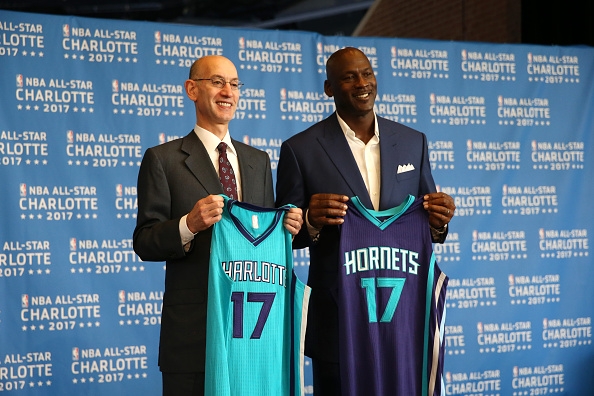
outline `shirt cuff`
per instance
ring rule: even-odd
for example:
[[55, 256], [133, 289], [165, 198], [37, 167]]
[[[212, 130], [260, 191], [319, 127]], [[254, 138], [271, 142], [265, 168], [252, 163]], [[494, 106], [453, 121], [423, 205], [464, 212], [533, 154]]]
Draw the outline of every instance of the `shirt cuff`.
[[195, 234], [190, 231], [187, 225], [186, 221], [187, 215], [184, 215], [180, 220], [179, 225], [179, 229], [182, 245], [183, 246], [187, 245], [190, 242], [194, 239]]

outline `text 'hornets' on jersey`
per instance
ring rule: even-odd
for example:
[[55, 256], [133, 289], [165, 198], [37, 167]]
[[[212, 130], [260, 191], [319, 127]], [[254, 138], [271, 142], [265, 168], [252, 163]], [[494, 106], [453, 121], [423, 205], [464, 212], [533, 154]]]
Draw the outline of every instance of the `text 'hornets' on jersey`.
[[357, 249], [345, 252], [344, 267], [347, 275], [353, 274], [359, 272], [378, 270], [389, 270], [406, 272], [415, 275], [418, 273], [419, 262], [418, 264], [419, 253], [415, 251], [385, 246], [380, 247], [374, 246]]

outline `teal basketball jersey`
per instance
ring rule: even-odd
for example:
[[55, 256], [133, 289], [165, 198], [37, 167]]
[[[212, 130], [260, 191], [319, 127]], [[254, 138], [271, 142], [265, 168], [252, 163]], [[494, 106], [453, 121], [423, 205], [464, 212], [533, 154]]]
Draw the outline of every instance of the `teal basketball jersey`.
[[224, 197], [225, 203], [221, 220], [213, 226], [209, 280], [207, 321], [205, 394], [211, 396], [260, 396], [265, 395], [290, 396], [303, 394], [303, 345], [310, 289], [295, 276], [293, 269], [292, 236], [283, 226], [283, 217], [290, 205], [277, 209], [263, 208]]

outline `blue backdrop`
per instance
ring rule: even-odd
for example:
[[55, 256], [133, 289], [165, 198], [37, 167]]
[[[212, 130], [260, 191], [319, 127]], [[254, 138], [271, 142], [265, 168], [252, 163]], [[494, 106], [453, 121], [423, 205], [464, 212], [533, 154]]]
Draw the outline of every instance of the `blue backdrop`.
[[[18, 395], [159, 395], [161, 377], [156, 363], [165, 263], [143, 262], [132, 252], [132, 237], [136, 214], [136, 178], [144, 149], [186, 135], [195, 124], [194, 108], [182, 89], [192, 61], [204, 55], [222, 54], [234, 61], [245, 84], [231, 131], [233, 137], [268, 152], [275, 170], [282, 141], [334, 112], [334, 104], [323, 92], [326, 58], [339, 47], [356, 46], [367, 54], [379, 79], [376, 113], [427, 133], [433, 174], [439, 189], [453, 196], [458, 207], [446, 243], [434, 247], [440, 267], [450, 276], [447, 310], [445, 375], [447, 395], [587, 395], [594, 389], [594, 351], [591, 320], [594, 314], [593, 269], [589, 243], [592, 228], [594, 100], [594, 49], [590, 47], [555, 47], [379, 38], [327, 37], [311, 33], [238, 29], [42, 15], [0, 11], [0, 174], [2, 179], [0, 245], [0, 392]], [[309, 262], [307, 249], [294, 252], [299, 276], [306, 280]], [[306, 371], [307, 392], [312, 393], [310, 367]]]

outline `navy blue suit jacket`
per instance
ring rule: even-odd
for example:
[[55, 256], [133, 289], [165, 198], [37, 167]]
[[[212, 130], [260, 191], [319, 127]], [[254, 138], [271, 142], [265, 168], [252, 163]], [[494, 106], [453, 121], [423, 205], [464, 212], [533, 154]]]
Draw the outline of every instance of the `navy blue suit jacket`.
[[[306, 210], [312, 195], [318, 193], [342, 194], [350, 197], [358, 196], [366, 207], [373, 208], [367, 189], [335, 113], [327, 118], [285, 141], [282, 145], [277, 171], [276, 206], [291, 203]], [[323, 227], [318, 243], [313, 245], [305, 225], [294, 241], [294, 248], [310, 247], [310, 263], [308, 283], [312, 288], [309, 309], [305, 351], [308, 356], [327, 361], [338, 361], [338, 317], [336, 301], [339, 260], [338, 255], [339, 232], [338, 227]], [[397, 206], [410, 194], [417, 197], [436, 190], [429, 163], [426, 136], [422, 133], [384, 118], [377, 117], [380, 135], [381, 184], [380, 211]], [[413, 170], [402, 171], [403, 166]]]

